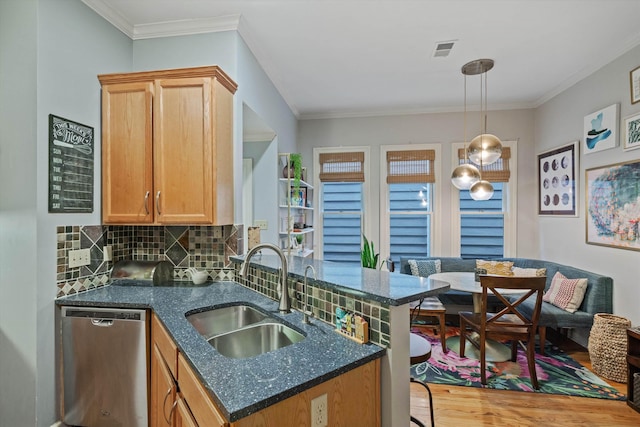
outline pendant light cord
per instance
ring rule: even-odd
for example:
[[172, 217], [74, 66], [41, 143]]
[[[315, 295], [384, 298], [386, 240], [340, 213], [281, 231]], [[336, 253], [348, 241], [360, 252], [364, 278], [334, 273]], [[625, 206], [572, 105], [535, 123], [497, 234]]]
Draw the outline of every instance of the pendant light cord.
[[467, 164], [468, 158], [466, 145], [467, 127], [466, 123], [467, 109], [467, 76], [468, 75], [464, 74], [464, 102], [463, 125], [463, 140], [464, 160], [464, 164]]

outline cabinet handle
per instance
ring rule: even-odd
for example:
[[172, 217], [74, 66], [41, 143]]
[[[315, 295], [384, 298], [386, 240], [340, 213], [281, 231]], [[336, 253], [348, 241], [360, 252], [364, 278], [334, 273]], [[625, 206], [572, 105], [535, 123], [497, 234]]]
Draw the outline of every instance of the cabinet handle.
[[149, 197], [150, 193], [151, 192], [147, 191], [144, 198], [144, 203], [146, 215], [149, 215], [148, 202]]
[[156, 210], [159, 215], [161, 214], [159, 203], [160, 196], [161, 192], [159, 190], [156, 195]]
[[169, 420], [171, 420], [173, 415], [172, 415], [174, 411], [175, 410], [178, 403], [178, 400], [175, 400], [172, 406], [169, 416]]
[[[171, 426], [171, 415], [173, 411], [173, 406], [170, 412], [168, 419], [165, 412], [166, 402], [167, 398], [169, 397], [173, 388], [173, 386], [171, 386], [168, 390], [164, 398], [162, 408], [163, 417], [164, 417], [167, 424]], [[175, 402], [174, 405], [175, 407]]]

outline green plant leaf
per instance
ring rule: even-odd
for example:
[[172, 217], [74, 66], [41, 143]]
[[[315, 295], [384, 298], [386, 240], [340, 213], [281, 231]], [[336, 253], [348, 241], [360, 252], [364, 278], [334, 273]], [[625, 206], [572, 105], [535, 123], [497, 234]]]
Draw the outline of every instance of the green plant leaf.
[[367, 268], [371, 268], [376, 269], [378, 264], [379, 254], [375, 254], [375, 247], [373, 242], [368, 240], [363, 233], [363, 246], [361, 252], [361, 263], [363, 267]]

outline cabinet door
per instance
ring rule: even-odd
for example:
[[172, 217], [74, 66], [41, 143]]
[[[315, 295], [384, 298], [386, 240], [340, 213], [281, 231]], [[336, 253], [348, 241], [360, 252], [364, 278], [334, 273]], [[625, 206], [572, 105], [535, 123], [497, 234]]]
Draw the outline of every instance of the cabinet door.
[[173, 407], [176, 397], [176, 384], [155, 342], [152, 346], [153, 350], [151, 365], [151, 400], [150, 415], [151, 427], [171, 427], [175, 425], [175, 411]]
[[[212, 78], [192, 78], [158, 79], [155, 86], [156, 96], [154, 106], [154, 183], [157, 223], [165, 223], [213, 223], [213, 189], [214, 175], [213, 164], [214, 160]], [[233, 162], [231, 157], [227, 162]]]
[[149, 82], [106, 84], [102, 89], [102, 206], [103, 224], [125, 224], [150, 223], [154, 222], [153, 207], [152, 122], [153, 85]]
[[198, 425], [209, 427], [228, 427], [229, 425], [223, 416], [208, 395], [208, 393], [196, 375], [189, 366], [183, 355], [178, 353], [178, 381], [182, 395], [187, 403]]
[[176, 411], [176, 427], [198, 427], [198, 425], [186, 404], [184, 400], [179, 397], [177, 402]]

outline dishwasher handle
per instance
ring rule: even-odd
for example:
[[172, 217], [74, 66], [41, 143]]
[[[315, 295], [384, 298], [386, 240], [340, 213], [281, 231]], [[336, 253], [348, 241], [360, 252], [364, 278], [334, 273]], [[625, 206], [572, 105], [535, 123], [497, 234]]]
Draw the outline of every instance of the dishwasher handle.
[[111, 319], [91, 319], [91, 321], [92, 325], [100, 327], [109, 327], [113, 325], [113, 320]]

